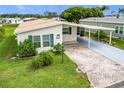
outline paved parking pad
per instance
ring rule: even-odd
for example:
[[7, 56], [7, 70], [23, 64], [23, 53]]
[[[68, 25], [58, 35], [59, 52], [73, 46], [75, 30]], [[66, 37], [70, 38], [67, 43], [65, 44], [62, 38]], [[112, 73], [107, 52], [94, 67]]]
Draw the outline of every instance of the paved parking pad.
[[77, 45], [70, 45], [65, 47], [65, 51], [66, 55], [68, 55], [77, 65], [79, 69], [87, 74], [88, 78], [91, 83], [92, 86], [97, 87], [106, 87], [122, 81], [124, 80], [124, 67], [123, 67], [115, 62], [95, 52], [79, 44], [75, 44]]

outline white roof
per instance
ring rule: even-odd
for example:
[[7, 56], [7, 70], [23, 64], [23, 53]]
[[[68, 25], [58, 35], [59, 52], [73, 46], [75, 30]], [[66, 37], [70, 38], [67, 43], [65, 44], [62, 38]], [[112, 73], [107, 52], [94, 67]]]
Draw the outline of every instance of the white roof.
[[62, 24], [67, 25], [80, 27], [88, 29], [101, 30], [105, 30], [114, 31], [116, 29], [112, 28], [105, 27], [95, 26], [88, 25], [80, 24], [72, 23], [66, 22], [62, 22]]
[[21, 20], [21, 18], [2, 18], [2, 20]]
[[124, 17], [117, 18], [115, 17], [89, 17], [91, 18], [80, 19], [80, 22], [95, 22], [108, 23], [113, 23], [124, 24]]
[[90, 29], [103, 30], [107, 30], [114, 31], [114, 29], [112, 28], [103, 27], [95, 26], [87, 25], [72, 23], [63, 21], [59, 21], [50, 19], [37, 19], [39, 20], [35, 20], [21, 23], [16, 29], [14, 33], [17, 34], [30, 31], [33, 30], [40, 29], [44, 28], [49, 27], [60, 25], [64, 25], [73, 26], [85, 28]]

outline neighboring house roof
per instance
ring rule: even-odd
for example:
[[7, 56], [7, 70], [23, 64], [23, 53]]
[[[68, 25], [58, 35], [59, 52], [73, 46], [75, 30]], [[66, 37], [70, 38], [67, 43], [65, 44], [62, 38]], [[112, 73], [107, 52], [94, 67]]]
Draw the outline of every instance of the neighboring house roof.
[[36, 20], [38, 18], [32, 17], [30, 18], [23, 18], [23, 22], [24, 21]]
[[80, 19], [80, 22], [95, 22], [108, 23], [113, 23], [124, 24], [124, 17], [117, 18], [115, 17], [89, 17], [91, 18]]
[[81, 27], [89, 29], [95, 29], [108, 30], [112, 31], [115, 29], [112, 28], [102, 27], [87, 25], [79, 24], [62, 21], [59, 21], [51, 19], [36, 19], [38, 20], [29, 21], [21, 23], [16, 29], [14, 33], [15, 34], [23, 33], [26, 32], [38, 29], [49, 27], [60, 25], [67, 25], [72, 26]]
[[2, 18], [2, 20], [21, 20], [21, 18]]

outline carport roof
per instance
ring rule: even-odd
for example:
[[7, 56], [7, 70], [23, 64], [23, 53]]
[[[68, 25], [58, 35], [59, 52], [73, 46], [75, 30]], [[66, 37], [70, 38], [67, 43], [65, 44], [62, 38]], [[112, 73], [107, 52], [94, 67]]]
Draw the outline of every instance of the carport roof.
[[62, 24], [71, 26], [75, 26], [84, 28], [89, 29], [99, 30], [103, 30], [114, 31], [116, 29], [112, 28], [105, 27], [95, 26], [89, 25], [79, 24], [67, 22], [62, 22]]
[[73, 26], [80, 27], [88, 29], [102, 30], [113, 31], [115, 30], [112, 28], [103, 27], [95, 26], [87, 25], [79, 24], [68, 22], [63, 21], [59, 21], [51, 19], [39, 19], [31, 21], [21, 23], [16, 29], [14, 33], [17, 34], [27, 32], [33, 30], [45, 28], [48, 27], [46, 28], [58, 25], [64, 25]]

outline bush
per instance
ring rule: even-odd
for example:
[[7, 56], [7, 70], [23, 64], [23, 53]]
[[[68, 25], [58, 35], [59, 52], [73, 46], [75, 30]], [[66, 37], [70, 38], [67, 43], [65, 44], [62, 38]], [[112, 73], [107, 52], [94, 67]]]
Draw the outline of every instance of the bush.
[[[105, 38], [107, 38], [107, 33], [103, 32], [105, 31], [99, 30], [99, 35], [100, 33], [99, 37], [100, 41], [104, 41]], [[95, 31], [97, 32], [93, 34], [93, 36], [97, 41], [98, 37], [98, 31]]]
[[42, 52], [40, 55], [41, 60], [42, 59], [41, 65], [44, 66], [50, 65], [53, 61], [53, 53], [49, 51], [45, 52]]
[[36, 55], [36, 48], [32, 41], [27, 39], [25, 40], [23, 41], [25, 42], [21, 42], [17, 47], [18, 56], [22, 58], [24, 57], [28, 57]]
[[2, 27], [0, 27], [0, 33], [5, 33], [5, 29]]
[[41, 62], [40, 57], [39, 55], [35, 57], [32, 61], [32, 67], [35, 69], [37, 69], [41, 67], [42, 66], [40, 62]]
[[37, 69], [43, 66], [47, 66], [51, 64], [53, 61], [53, 53], [50, 51], [45, 51], [47, 52], [43, 52], [41, 53], [32, 60], [32, 67], [35, 69]]
[[61, 54], [62, 52], [62, 45], [59, 43], [55, 45], [54, 48], [55, 51], [54, 52], [58, 54]]

